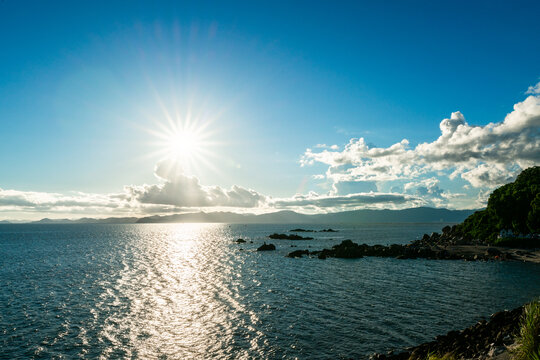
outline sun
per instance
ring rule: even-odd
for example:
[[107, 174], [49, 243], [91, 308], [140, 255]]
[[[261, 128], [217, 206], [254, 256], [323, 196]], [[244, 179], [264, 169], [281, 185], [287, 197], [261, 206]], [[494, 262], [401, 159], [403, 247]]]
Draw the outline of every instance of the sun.
[[166, 150], [170, 157], [179, 160], [189, 160], [200, 154], [202, 147], [202, 136], [195, 131], [190, 129], [179, 129], [169, 135], [166, 141]]
[[215, 141], [215, 128], [208, 119], [190, 116], [189, 114], [184, 117], [176, 116], [173, 119], [166, 111], [164, 119], [155, 118], [153, 122], [154, 127], [145, 129], [154, 138], [151, 142], [154, 151], [146, 153], [147, 157], [160, 159], [157, 161], [167, 161], [176, 164], [181, 167], [183, 172], [190, 174], [195, 174], [203, 168], [216, 169], [214, 159], [217, 155], [213, 148], [220, 143]]
[[220, 173], [219, 166], [223, 156], [218, 149], [227, 144], [220, 133], [222, 131], [220, 119], [225, 110], [215, 109], [210, 102], [205, 102], [205, 106], [196, 106], [192, 104], [183, 104], [174, 102], [168, 107], [156, 91], [156, 98], [163, 113], [148, 114], [149, 123], [142, 128], [150, 136], [148, 139], [149, 151], [145, 151], [143, 157], [156, 161], [174, 164], [186, 174], [196, 175], [202, 172], [206, 173], [211, 172]]

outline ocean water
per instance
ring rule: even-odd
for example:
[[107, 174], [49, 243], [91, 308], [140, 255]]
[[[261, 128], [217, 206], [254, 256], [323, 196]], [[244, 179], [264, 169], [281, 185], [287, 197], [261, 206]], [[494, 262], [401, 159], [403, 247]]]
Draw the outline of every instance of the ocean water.
[[[135, 224], [131, 225], [0, 225], [0, 359], [54, 358], [227, 359], [312, 359], [367, 358], [369, 354], [418, 344], [450, 330], [466, 327], [500, 310], [513, 308], [540, 295], [540, 266], [513, 262], [483, 262], [403, 260], [376, 258], [319, 260], [315, 258], [289, 259], [284, 256], [292, 250], [308, 248], [313, 250], [331, 246], [347, 238], [360, 243], [404, 243], [441, 228], [441, 224], [386, 224], [351, 227], [328, 225], [238, 225], [216, 224]], [[338, 228], [339, 233], [314, 233], [315, 241], [268, 240], [267, 235], [299, 227], [320, 229], [330, 227]], [[278, 250], [271, 252], [255, 252], [264, 241], [275, 243]], [[249, 241], [238, 245], [233, 241], [240, 237]]]

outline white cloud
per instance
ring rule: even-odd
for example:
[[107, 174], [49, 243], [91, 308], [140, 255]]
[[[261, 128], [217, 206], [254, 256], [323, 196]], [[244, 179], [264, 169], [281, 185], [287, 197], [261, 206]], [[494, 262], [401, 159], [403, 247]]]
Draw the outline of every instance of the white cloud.
[[105, 211], [115, 209], [115, 210], [127, 206], [127, 197], [123, 194], [111, 194], [107, 195], [93, 194], [89, 194], [77, 192], [67, 195], [56, 193], [34, 192], [28, 192], [13, 190], [6, 190], [0, 189], [0, 210], [5, 211], [16, 209], [21, 209], [27, 211], [64, 211], [67, 209], [101, 209]]
[[533, 86], [529, 86], [528, 91], [527, 89], [526, 94], [540, 94], [540, 82]]
[[0, 189], [0, 212], [15, 214], [41, 213], [70, 215], [74, 214], [81, 215], [106, 216], [131, 215], [135, 216], [143, 214], [189, 211], [189, 208], [222, 207], [252, 208], [262, 206], [266, 200], [266, 197], [252, 190], [246, 189], [235, 185], [229, 190], [216, 186], [203, 186], [196, 177], [183, 174], [182, 169], [176, 164], [165, 162], [159, 162], [155, 169], [155, 174], [160, 180], [160, 184], [146, 185], [129, 185], [124, 187], [124, 192], [111, 194], [90, 194], [78, 192], [72, 192], [68, 195], [56, 193], [36, 192], [30, 192]]
[[329, 165], [326, 176], [335, 182], [346, 181], [374, 181], [381, 182], [399, 180], [413, 180], [431, 176], [432, 173], [449, 172], [449, 178], [454, 179], [459, 176], [475, 187], [493, 187], [508, 182], [521, 170], [540, 163], [540, 95], [536, 96], [531, 95], [521, 102], [514, 105], [514, 110], [501, 122], [478, 126], [468, 124], [461, 112], [453, 112], [450, 118], [442, 120], [440, 124], [441, 135], [434, 141], [419, 144], [415, 147], [410, 147], [407, 138], [386, 148], [369, 147], [364, 138], [351, 139], [342, 151], [334, 151], [326, 149], [316, 152], [308, 148], [300, 161], [303, 166], [317, 162]]
[[156, 164], [155, 175], [164, 182], [160, 184], [135, 186], [135, 185], [127, 186], [125, 189], [132, 199], [144, 204], [172, 205], [182, 207], [214, 207], [218, 206], [231, 207], [256, 207], [265, 202], [266, 197], [253, 190], [234, 185], [230, 190], [224, 189], [218, 186], [205, 186], [200, 183], [198, 178], [184, 174], [180, 166], [176, 163], [163, 161]]
[[324, 144], [317, 144], [316, 143], [315, 148], [328, 148], [334, 150], [338, 150], [339, 148], [339, 146], [334, 144], [335, 145], [329, 145], [331, 146]]
[[[436, 140], [412, 146], [406, 138], [388, 147], [369, 146], [364, 138], [352, 138], [341, 151], [337, 145], [318, 144], [317, 151], [307, 148], [301, 160], [302, 166], [320, 163], [329, 165], [324, 175], [312, 175], [313, 179], [322, 180], [327, 179], [328, 193], [323, 195], [311, 192], [306, 195], [296, 195], [290, 198], [273, 199], [254, 190], [235, 185], [229, 189], [201, 184], [197, 177], [186, 175], [178, 163], [162, 161], [157, 164], [154, 172], [158, 180], [156, 184], [126, 186], [123, 192], [108, 194], [91, 194], [76, 192], [65, 194], [0, 189], [0, 212], [10, 214], [26, 213], [83, 214], [103, 216], [134, 215], [188, 211], [204, 208], [231, 208], [261, 211], [284, 208], [314, 212], [347, 210], [361, 208], [402, 208], [418, 206], [481, 207], [493, 188], [510, 181], [523, 169], [540, 163], [540, 82], [527, 90], [527, 99], [514, 105], [514, 109], [502, 121], [480, 126], [470, 125], [459, 111], [439, 123], [440, 135]], [[449, 182], [460, 182], [457, 191], [452, 192], [447, 189]], [[469, 199], [474, 192], [476, 199]]]

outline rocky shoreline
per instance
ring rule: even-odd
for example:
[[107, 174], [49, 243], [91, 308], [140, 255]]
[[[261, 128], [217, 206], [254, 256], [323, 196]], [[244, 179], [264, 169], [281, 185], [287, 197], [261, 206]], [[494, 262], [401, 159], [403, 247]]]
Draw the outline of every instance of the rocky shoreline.
[[493, 314], [488, 321], [481, 321], [474, 325], [460, 331], [451, 331], [444, 335], [436, 337], [434, 341], [429, 342], [410, 348], [398, 353], [394, 351], [387, 354], [375, 354], [370, 358], [373, 360], [392, 360], [427, 359], [429, 354], [437, 354], [441, 356], [450, 353], [457, 359], [507, 359], [508, 352], [514, 343], [514, 337], [518, 331], [520, 319], [523, 312], [523, 306], [510, 311], [503, 311]]
[[473, 261], [504, 260], [513, 260], [540, 263], [540, 251], [532, 249], [518, 249], [491, 245], [477, 240], [466, 239], [458, 234], [455, 226], [447, 226], [442, 229], [442, 233], [425, 234], [421, 239], [413, 241], [407, 244], [377, 245], [358, 244], [350, 240], [345, 240], [329, 249], [313, 251], [305, 250], [297, 250], [289, 253], [286, 257], [298, 258], [304, 255], [315, 256], [321, 259], [332, 258], [361, 258], [365, 256], [384, 257], [390, 257], [400, 259], [458, 260]]
[[298, 258], [304, 255], [311, 256], [315, 256], [321, 259], [332, 258], [361, 258], [366, 256], [381, 257], [386, 257], [400, 259], [415, 259], [448, 260], [482, 261], [495, 260], [511, 260], [509, 259], [521, 260], [528, 257], [535, 258], [537, 254], [533, 252], [520, 250], [478, 245], [460, 246], [449, 246], [445, 247], [428, 245], [423, 245], [416, 243], [404, 244], [406, 245], [393, 244], [388, 246], [382, 245], [377, 245], [357, 244], [350, 240], [345, 240], [329, 249], [318, 250], [314, 251], [304, 250], [296, 250], [288, 254], [287, 257], [294, 258]]

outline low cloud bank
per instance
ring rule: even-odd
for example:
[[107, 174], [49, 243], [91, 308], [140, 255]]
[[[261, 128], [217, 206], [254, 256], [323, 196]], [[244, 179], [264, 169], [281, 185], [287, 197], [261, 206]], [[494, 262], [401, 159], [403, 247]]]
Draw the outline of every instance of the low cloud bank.
[[378, 193], [369, 192], [371, 193], [361, 193], [345, 195], [321, 195], [313, 193], [306, 195], [298, 194], [291, 198], [279, 199], [271, 201], [272, 206], [278, 208], [309, 208], [314, 210], [318, 209], [335, 211], [337, 209], [341, 210], [355, 208], [393, 208], [409, 207], [423, 205], [422, 200], [416, 197], [404, 194]]

